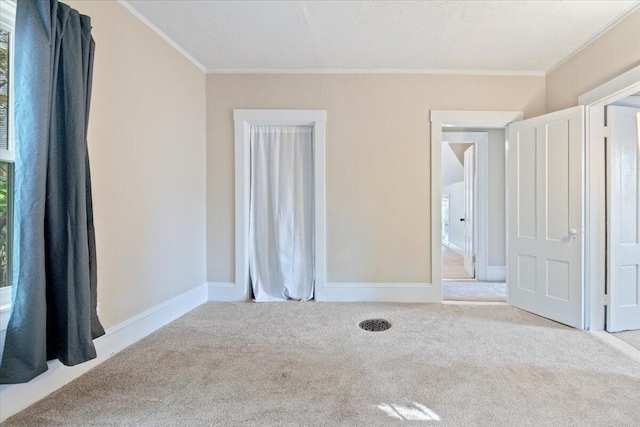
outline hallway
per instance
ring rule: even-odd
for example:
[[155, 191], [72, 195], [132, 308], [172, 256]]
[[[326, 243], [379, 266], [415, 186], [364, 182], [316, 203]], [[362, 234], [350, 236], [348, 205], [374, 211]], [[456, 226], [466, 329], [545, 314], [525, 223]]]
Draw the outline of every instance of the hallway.
[[458, 253], [443, 245], [442, 246], [442, 279], [447, 280], [447, 279], [460, 280], [460, 279], [467, 280], [474, 279], [464, 268], [464, 258]]

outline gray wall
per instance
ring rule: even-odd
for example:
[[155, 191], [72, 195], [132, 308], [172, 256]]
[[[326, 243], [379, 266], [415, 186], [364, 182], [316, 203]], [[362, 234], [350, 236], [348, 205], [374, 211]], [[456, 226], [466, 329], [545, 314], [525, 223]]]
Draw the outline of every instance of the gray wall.
[[488, 241], [489, 247], [488, 266], [506, 266], [506, 221], [505, 180], [505, 133], [504, 129], [494, 129], [488, 131], [489, 135], [489, 163], [488, 186], [489, 207], [488, 230]]

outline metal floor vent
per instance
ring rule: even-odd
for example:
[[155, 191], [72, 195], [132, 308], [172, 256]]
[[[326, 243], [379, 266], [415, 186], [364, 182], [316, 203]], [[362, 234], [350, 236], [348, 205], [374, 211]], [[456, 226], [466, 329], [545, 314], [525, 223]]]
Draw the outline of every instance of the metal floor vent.
[[382, 319], [369, 319], [363, 321], [359, 323], [359, 327], [364, 330], [374, 332], [387, 330], [392, 327], [391, 323], [386, 320]]

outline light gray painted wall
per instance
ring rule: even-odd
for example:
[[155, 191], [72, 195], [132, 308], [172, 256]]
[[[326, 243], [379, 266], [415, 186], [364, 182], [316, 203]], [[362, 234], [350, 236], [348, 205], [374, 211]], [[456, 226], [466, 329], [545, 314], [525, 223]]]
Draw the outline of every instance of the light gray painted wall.
[[489, 253], [488, 262], [489, 266], [506, 266], [506, 225], [505, 172], [505, 133], [504, 129], [494, 129], [488, 131], [489, 135], [489, 158], [488, 195], [489, 199], [488, 236]]

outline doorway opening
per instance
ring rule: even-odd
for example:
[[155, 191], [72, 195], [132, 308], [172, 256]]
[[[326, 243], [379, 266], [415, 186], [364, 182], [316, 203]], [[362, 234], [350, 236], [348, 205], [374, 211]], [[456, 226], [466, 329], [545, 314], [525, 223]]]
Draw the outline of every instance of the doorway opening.
[[640, 157], [640, 91], [610, 104], [605, 107], [606, 133], [606, 190], [607, 246], [607, 269], [606, 290], [609, 297], [609, 304], [606, 308], [605, 325], [607, 331], [617, 333], [614, 335], [640, 351]]
[[463, 301], [506, 301], [505, 220], [505, 179], [504, 170], [505, 132], [504, 128], [491, 129], [481, 128], [447, 128], [442, 134], [442, 234], [441, 250], [442, 294], [444, 300]]
[[597, 331], [605, 330], [611, 332], [636, 329], [640, 328], [640, 252], [637, 247], [640, 240], [640, 219], [639, 214], [640, 182], [638, 177], [640, 164], [640, 143], [637, 111], [633, 115], [640, 93], [640, 65], [580, 96], [579, 104], [585, 108], [587, 124], [586, 129], [586, 207], [585, 228], [587, 232], [585, 254], [586, 319], [589, 329]]
[[[324, 300], [326, 289], [326, 251], [325, 162], [325, 134], [326, 110], [234, 110], [235, 147], [235, 283], [224, 287], [224, 300], [236, 301], [247, 300], [252, 297], [252, 279], [264, 280], [267, 276], [272, 284], [279, 281], [271, 280], [270, 261], [262, 262], [259, 256], [249, 262], [256, 251], [268, 252], [279, 246], [269, 239], [263, 238], [256, 240], [269, 247], [260, 247], [252, 237], [256, 233], [273, 233], [273, 227], [258, 222], [264, 220], [264, 215], [252, 215], [252, 208], [256, 209], [259, 203], [268, 206], [272, 194], [278, 192], [267, 181], [277, 182], [280, 189], [281, 174], [273, 178], [275, 159], [279, 164], [284, 153], [294, 157], [285, 163], [299, 166], [304, 162], [307, 167], [290, 169], [297, 172], [285, 179], [290, 187], [306, 195], [300, 198], [301, 209], [292, 209], [292, 212], [304, 213], [306, 230], [302, 239], [289, 239], [289, 241], [305, 243], [304, 252], [293, 245], [288, 252], [300, 254], [300, 274], [295, 274], [314, 284], [312, 291], [308, 286], [301, 290], [292, 285], [276, 293], [284, 299], [308, 299], [313, 294], [314, 300]], [[287, 136], [297, 148], [287, 151], [277, 150], [277, 142], [283, 138], [273, 138], [274, 131], [281, 133], [286, 130]], [[266, 289], [264, 301], [269, 300], [276, 294]], [[285, 227], [279, 232], [284, 235], [291, 234], [293, 229]], [[263, 149], [263, 156], [256, 156], [256, 147]], [[259, 211], [264, 212], [274, 210], [264, 206]], [[255, 275], [259, 269], [263, 272], [261, 277]], [[302, 182], [306, 183], [307, 189], [303, 191]], [[267, 197], [261, 201], [256, 198]]]
[[[475, 260], [474, 265], [475, 283], [466, 283], [459, 281], [458, 289], [464, 288], [464, 285], [478, 285], [481, 281], [504, 283], [506, 295], [501, 300], [509, 302], [507, 269], [508, 259], [501, 265], [491, 265], [488, 260], [488, 222], [501, 216], [494, 214], [505, 207], [499, 208], [495, 205], [490, 209], [489, 199], [486, 193], [489, 187], [489, 152], [488, 133], [496, 130], [502, 132], [501, 142], [495, 146], [502, 156], [502, 185], [506, 187], [505, 178], [505, 150], [506, 146], [505, 129], [508, 124], [523, 119], [523, 111], [454, 111], [443, 110], [430, 112], [431, 130], [431, 207], [431, 278], [433, 287], [440, 295], [440, 299], [450, 300], [454, 299], [445, 288], [452, 283], [443, 279], [442, 271], [443, 243], [442, 199], [443, 189], [443, 143], [474, 143], [476, 150], [476, 165], [477, 191], [474, 204], [477, 209], [474, 216], [479, 225], [474, 233]], [[464, 302], [476, 299], [479, 286], [470, 288], [477, 294], [473, 296], [463, 295], [456, 299]], [[476, 133], [485, 134], [487, 138], [477, 138], [470, 140], [463, 133]], [[448, 207], [449, 228], [453, 222], [450, 203]], [[503, 233], [508, 234], [505, 217], [503, 221]], [[506, 245], [506, 240], [503, 236], [502, 243]], [[445, 133], [452, 134], [444, 138]], [[448, 231], [450, 241], [451, 230]]]
[[314, 231], [313, 222], [313, 126], [302, 126], [263, 125], [250, 127], [250, 197], [249, 220], [249, 269], [254, 301], [259, 302], [314, 299], [315, 267], [313, 252]]

